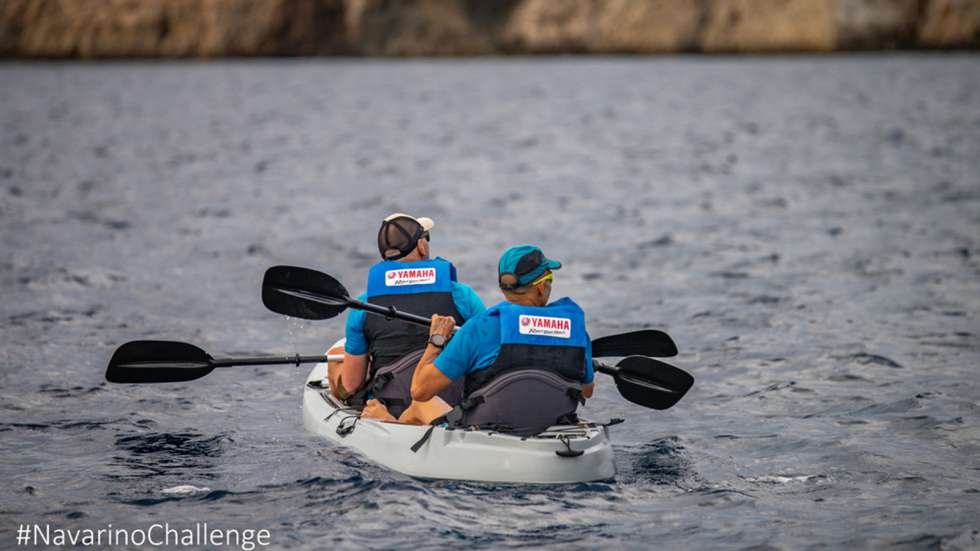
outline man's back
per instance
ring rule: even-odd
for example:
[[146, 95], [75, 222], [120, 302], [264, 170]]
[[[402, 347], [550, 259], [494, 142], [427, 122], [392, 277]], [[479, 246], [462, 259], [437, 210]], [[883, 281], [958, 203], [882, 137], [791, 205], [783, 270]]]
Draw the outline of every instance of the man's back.
[[[427, 317], [434, 315], [450, 316], [459, 324], [483, 311], [484, 305], [472, 288], [456, 281], [456, 269], [450, 262], [441, 258], [429, 259], [429, 232], [433, 226], [432, 220], [397, 213], [385, 218], [378, 235], [378, 245], [382, 260], [370, 269], [367, 280], [367, 291], [359, 298], [368, 302]], [[390, 413], [397, 416], [411, 401], [408, 391], [414, 367], [407, 359], [411, 354], [425, 348], [428, 341], [428, 331], [402, 321], [374, 315], [368, 316], [362, 311], [350, 311], [346, 325], [345, 358], [338, 378], [330, 383], [343, 390], [343, 398], [350, 392], [360, 389], [359, 397], [366, 398], [373, 394], [390, 408]], [[446, 396], [458, 402], [461, 387], [446, 392]], [[384, 377], [375, 377], [383, 372]]]
[[[443, 350], [426, 349], [412, 382], [412, 398], [417, 401], [425, 401], [448, 386], [466, 380], [461, 404], [461, 426], [488, 426], [522, 435], [534, 434], [554, 424], [572, 420], [579, 402], [592, 395], [594, 387], [590, 340], [586, 331], [584, 311], [568, 297], [549, 304], [553, 271], [562, 267], [559, 262], [546, 258], [540, 248], [532, 245], [520, 245], [505, 250], [498, 267], [498, 278], [506, 301], [496, 305], [463, 326]], [[434, 317], [429, 331], [448, 336], [447, 318]]]

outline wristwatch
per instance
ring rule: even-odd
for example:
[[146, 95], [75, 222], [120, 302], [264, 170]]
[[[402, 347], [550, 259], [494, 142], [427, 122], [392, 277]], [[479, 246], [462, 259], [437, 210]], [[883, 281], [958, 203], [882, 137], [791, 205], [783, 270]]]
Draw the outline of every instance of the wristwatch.
[[445, 346], [449, 339], [444, 335], [436, 333], [431, 335], [430, 336], [428, 343], [436, 347], [441, 349]]

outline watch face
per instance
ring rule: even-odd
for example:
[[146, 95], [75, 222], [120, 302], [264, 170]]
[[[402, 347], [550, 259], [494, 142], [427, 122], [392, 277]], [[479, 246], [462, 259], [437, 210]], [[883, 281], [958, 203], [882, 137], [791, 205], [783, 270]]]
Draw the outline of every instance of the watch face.
[[430, 342], [437, 346], [444, 346], [446, 342], [446, 336], [439, 334], [435, 334], [430, 337]]

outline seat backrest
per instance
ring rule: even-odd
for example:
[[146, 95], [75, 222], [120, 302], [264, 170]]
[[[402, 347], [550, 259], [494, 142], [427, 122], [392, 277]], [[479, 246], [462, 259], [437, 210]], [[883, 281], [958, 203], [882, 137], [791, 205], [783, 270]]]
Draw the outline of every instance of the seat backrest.
[[[414, 372], [425, 350], [419, 349], [404, 356], [390, 365], [380, 368], [374, 375], [371, 385], [371, 391], [372, 397], [382, 402], [394, 417], [398, 418], [411, 403], [411, 383]], [[463, 387], [463, 378], [459, 380], [440, 392], [439, 396], [451, 406], [458, 405], [462, 399]]]
[[573, 417], [581, 396], [581, 383], [566, 379], [554, 372], [528, 368], [505, 372], [470, 394], [466, 400], [461, 425], [466, 426], [479, 426], [485, 429], [493, 429], [522, 436], [537, 434], [551, 426]]

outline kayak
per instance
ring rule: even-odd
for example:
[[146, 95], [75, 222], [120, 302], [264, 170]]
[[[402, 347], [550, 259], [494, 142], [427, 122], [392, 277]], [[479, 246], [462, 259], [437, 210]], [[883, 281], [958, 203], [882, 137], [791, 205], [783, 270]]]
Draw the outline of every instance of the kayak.
[[[485, 430], [411, 425], [361, 418], [358, 410], [343, 405], [331, 395], [326, 383], [327, 363], [317, 363], [310, 372], [304, 385], [303, 408], [304, 427], [309, 431], [355, 450], [371, 461], [394, 471], [419, 479], [442, 479], [513, 483], [572, 483], [608, 480], [615, 476], [615, 467], [608, 426], [582, 420], [576, 425], [556, 425], [535, 436], [523, 437]], [[412, 449], [431, 428], [431, 434], [416, 450]], [[334, 347], [343, 345], [343, 338]]]

